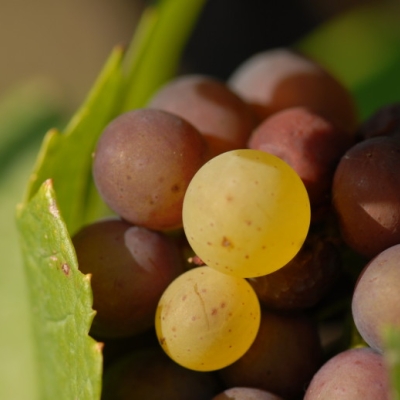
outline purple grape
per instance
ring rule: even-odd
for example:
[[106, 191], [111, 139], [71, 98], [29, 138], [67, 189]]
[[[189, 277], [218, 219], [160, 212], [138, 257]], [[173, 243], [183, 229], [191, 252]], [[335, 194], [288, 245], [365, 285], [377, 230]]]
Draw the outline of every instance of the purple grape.
[[168, 230], [182, 227], [182, 206], [184, 194], [192, 177], [208, 158], [208, 152], [206, 144], [200, 133], [188, 122], [179, 117], [160, 110], [148, 109], [140, 109], [120, 115], [107, 126], [99, 140], [94, 157], [93, 170], [94, 179], [100, 194], [109, 207], [124, 219], [133, 224], [156, 230]]
[[291, 107], [302, 106], [310, 108], [350, 133], [353, 134], [358, 123], [358, 118], [355, 103], [350, 93], [338, 80], [316, 63], [291, 49], [283, 48], [277, 48], [255, 54], [238, 67], [229, 79], [228, 84], [235, 92], [249, 103], [261, 120], [277, 112]]
[[400, 243], [383, 251], [367, 264], [360, 276], [355, 288], [352, 301], [352, 309], [354, 322], [359, 332], [363, 338], [370, 346], [378, 351], [383, 352], [382, 334], [385, 327], [389, 325], [400, 329]]
[[253, 128], [255, 127], [256, 119], [250, 107], [226, 85], [222, 82], [214, 78], [201, 75], [184, 75], [171, 81], [161, 88], [149, 102], [148, 107], [160, 109], [173, 113], [187, 120], [203, 134], [211, 150], [211, 157], [227, 151], [244, 148]]
[[282, 268], [270, 274], [248, 280], [255, 290], [261, 303], [267, 307], [278, 310], [295, 310], [302, 309], [314, 306], [318, 303], [334, 284], [340, 274], [342, 263], [341, 257], [338, 249], [334, 243], [318, 234], [313, 233], [308, 235], [305, 242], [300, 250], [292, 260]]
[[344, 351], [337, 355], [324, 364], [314, 376], [305, 394], [304, 400], [393, 400], [389, 379], [389, 375], [382, 355], [369, 348], [357, 348]]
[[331, 188], [334, 171], [341, 157], [350, 146], [351, 142], [349, 135], [345, 132], [337, 128], [328, 120], [308, 109], [303, 107], [292, 107], [276, 113], [263, 121], [253, 132], [249, 141], [250, 148], [264, 151], [276, 155], [288, 163], [299, 175], [306, 187], [313, 209], [331, 203]]
[[159, 298], [169, 283], [183, 271], [183, 267], [179, 253], [174, 243], [165, 235], [140, 227], [132, 226], [126, 222], [115, 219], [111, 219], [98, 222], [87, 226], [80, 230], [72, 239], [76, 252], [80, 271], [86, 274], [91, 274], [91, 282], [93, 293], [93, 307], [96, 311], [91, 330], [92, 334], [98, 337], [120, 337], [132, 335], [145, 331], [154, 325], [154, 316]]
[[332, 192], [333, 204], [336, 211], [343, 239], [352, 249], [361, 255], [370, 259], [389, 247], [400, 243], [400, 173], [400, 136], [382, 136], [360, 142], [347, 151], [339, 163], [334, 176]]
[[246, 354], [233, 364], [219, 371], [220, 376], [228, 387], [254, 387], [271, 392], [288, 400], [295, 399], [303, 393], [304, 388], [321, 365], [322, 355], [321, 345], [316, 325], [307, 316], [299, 314], [293, 315], [281, 315], [264, 310], [262, 314], [260, 329], [254, 342]]
[[106, 370], [104, 375], [103, 384], [102, 400], [130, 400], [134, 399], [153, 400], [210, 400], [220, 389], [217, 379], [213, 374], [189, 370], [175, 363], [162, 351], [160, 347], [155, 347], [134, 351], [119, 359]]

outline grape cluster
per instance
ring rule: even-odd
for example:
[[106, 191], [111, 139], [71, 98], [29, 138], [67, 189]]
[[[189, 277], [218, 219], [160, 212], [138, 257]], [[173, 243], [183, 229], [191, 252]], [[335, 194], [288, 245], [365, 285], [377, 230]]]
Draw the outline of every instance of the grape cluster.
[[[392, 393], [384, 357], [384, 328], [389, 325], [400, 326], [400, 267], [400, 105], [392, 104], [377, 111], [369, 120], [359, 123], [356, 106], [348, 90], [317, 63], [290, 49], [276, 49], [257, 54], [239, 66], [226, 83], [203, 75], [183, 75], [162, 86], [145, 107], [121, 114], [105, 128], [94, 153], [93, 176], [100, 195], [115, 215], [84, 227], [72, 238], [81, 271], [92, 276], [93, 307], [96, 311], [90, 335], [105, 343], [103, 399], [245, 399], [264, 400], [333, 399], [354, 400], [391, 399]], [[361, 338], [356, 344], [349, 341], [357, 332]]]

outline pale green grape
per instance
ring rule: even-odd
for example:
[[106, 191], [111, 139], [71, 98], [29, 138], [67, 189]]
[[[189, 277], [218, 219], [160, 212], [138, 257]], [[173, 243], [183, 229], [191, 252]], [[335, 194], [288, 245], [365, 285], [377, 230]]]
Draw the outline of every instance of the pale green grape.
[[310, 204], [304, 184], [294, 170], [287, 164], [277, 157], [262, 151], [243, 149], [224, 153], [212, 159], [197, 172], [190, 183], [185, 196], [183, 208], [183, 223], [187, 238], [195, 253], [209, 266], [231, 275], [248, 278], [265, 275], [281, 268], [295, 256], [303, 244], [309, 228], [310, 220]]
[[188, 271], [177, 278], [171, 283], [162, 296], [157, 309], [155, 321], [156, 331], [159, 341], [165, 352], [177, 363], [187, 368], [200, 371], [210, 371], [220, 369], [229, 365], [239, 359], [249, 348], [255, 339], [260, 323], [260, 306], [255, 292], [245, 279], [226, 275], [206, 266], [196, 268]]

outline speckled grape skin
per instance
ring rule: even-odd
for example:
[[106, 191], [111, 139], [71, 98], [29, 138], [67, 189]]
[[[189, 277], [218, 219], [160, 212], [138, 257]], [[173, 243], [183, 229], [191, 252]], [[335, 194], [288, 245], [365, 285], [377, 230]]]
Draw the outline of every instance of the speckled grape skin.
[[223, 82], [212, 77], [201, 75], [184, 75], [169, 82], [156, 93], [149, 103], [148, 107], [160, 109], [176, 114], [188, 121], [200, 131], [205, 138], [211, 150], [211, 155], [215, 156], [226, 151], [246, 147], [247, 140], [256, 124], [256, 119], [250, 107]]
[[265, 275], [281, 268], [295, 256], [303, 244], [309, 228], [310, 220], [310, 204], [304, 184], [292, 168], [279, 158], [259, 150], [243, 149], [224, 153], [214, 158], [207, 163], [196, 173], [189, 186], [184, 199], [183, 214], [184, 229], [188, 240], [195, 253], [209, 266], [227, 274], [248, 278]]
[[390, 400], [394, 399], [391, 394], [388, 372], [382, 355], [369, 348], [357, 348], [344, 351], [332, 358], [325, 364], [321, 368], [314, 376], [305, 394], [304, 400]]
[[101, 196], [111, 209], [130, 223], [155, 230], [168, 230], [182, 227], [182, 204], [185, 191], [194, 174], [208, 158], [207, 146], [202, 136], [191, 124], [179, 117], [159, 110], [139, 109], [121, 115], [111, 122], [104, 131], [98, 142], [94, 157], [93, 174], [95, 182]]
[[358, 113], [353, 99], [349, 91], [333, 76], [312, 60], [299, 53], [287, 48], [277, 48], [258, 53], [249, 58], [236, 68], [227, 83], [237, 94], [250, 103], [261, 120], [277, 112], [290, 107], [299, 106], [308, 107], [341, 127], [350, 134], [354, 134], [358, 121]]
[[164, 351], [177, 363], [190, 369], [201, 371], [210, 371], [222, 368], [234, 362], [246, 352], [256, 337], [260, 322], [260, 307], [256, 294], [246, 280], [226, 275], [206, 266], [192, 269], [182, 275], [170, 284], [160, 299], [156, 314], [155, 323], [157, 336]]
[[352, 311], [355, 324], [364, 340], [373, 348], [383, 353], [382, 333], [385, 326], [400, 327], [400, 244], [391, 247], [385, 250], [370, 261], [361, 273], [355, 288], [352, 300]]

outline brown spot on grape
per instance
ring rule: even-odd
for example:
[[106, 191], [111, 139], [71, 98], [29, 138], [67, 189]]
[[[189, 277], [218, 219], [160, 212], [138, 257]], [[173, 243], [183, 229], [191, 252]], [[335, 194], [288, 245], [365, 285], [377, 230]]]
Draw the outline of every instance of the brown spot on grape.
[[67, 263], [63, 263], [61, 267], [62, 270], [66, 276], [68, 276], [70, 272], [70, 268], [68, 264]]
[[175, 332], [176, 332], [176, 327], [172, 327], [172, 331]]
[[217, 315], [218, 311], [217, 308], [213, 308], [211, 312], [211, 315]]
[[192, 316], [191, 319], [193, 321], [197, 320], [197, 316]]
[[183, 295], [182, 297], [182, 301], [185, 301], [187, 297], [187, 295]]
[[245, 259], [249, 259], [249, 255], [247, 253], [245, 256]]
[[225, 308], [226, 304], [225, 302], [221, 302], [220, 306], [221, 308]]
[[171, 189], [172, 192], [175, 193], [179, 192], [180, 188], [178, 184], [176, 184], [172, 186]]
[[212, 246], [212, 243], [211, 242], [207, 242], [207, 245]]
[[252, 224], [252, 221], [248, 220], [245, 220], [245, 223], [249, 226], [253, 225]]
[[165, 337], [160, 337], [159, 340], [161, 346], [164, 346], [166, 344], [166, 340]]
[[227, 195], [226, 198], [227, 202], [232, 202], [233, 201], [233, 197], [231, 195]]
[[226, 237], [225, 236], [222, 238], [222, 242], [221, 243], [223, 247], [231, 247], [229, 248], [233, 247], [233, 245], [231, 241]]

